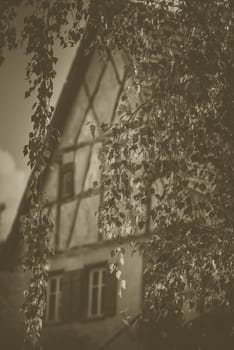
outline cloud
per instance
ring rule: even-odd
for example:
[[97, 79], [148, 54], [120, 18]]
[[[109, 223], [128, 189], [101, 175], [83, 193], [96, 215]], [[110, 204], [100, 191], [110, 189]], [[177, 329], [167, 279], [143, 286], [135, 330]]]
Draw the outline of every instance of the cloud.
[[24, 171], [16, 168], [16, 165], [14, 160], [10, 153], [6, 151], [0, 149], [0, 204], [4, 203], [6, 207], [1, 215], [0, 230], [0, 241], [6, 238], [9, 232], [14, 219], [23, 193], [26, 185], [27, 177]]

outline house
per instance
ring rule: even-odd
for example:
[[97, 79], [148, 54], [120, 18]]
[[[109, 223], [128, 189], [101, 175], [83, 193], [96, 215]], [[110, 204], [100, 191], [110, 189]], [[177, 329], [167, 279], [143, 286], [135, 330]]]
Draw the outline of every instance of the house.
[[[118, 283], [115, 277], [109, 274], [106, 268], [111, 259], [110, 252], [117, 244], [112, 241], [103, 241], [98, 232], [98, 216], [95, 215], [102, 200], [102, 194], [98, 192], [91, 195], [90, 190], [94, 181], [98, 180], [99, 174], [98, 149], [101, 143], [99, 129], [102, 122], [113, 123], [122, 91], [126, 80], [124, 55], [108, 53], [107, 61], [101, 61], [96, 51], [86, 55], [87, 41], [83, 41], [78, 51], [60, 98], [54, 116], [53, 123], [61, 132], [62, 138], [57, 151], [48, 167], [44, 185], [49, 201], [49, 208], [55, 224], [54, 233], [50, 241], [56, 251], [50, 262], [50, 270], [45, 321], [42, 337], [42, 343], [45, 350], [80, 349], [84, 350], [107, 349], [112, 350], [121, 349], [141, 349], [137, 327], [137, 320], [142, 309], [143, 295], [143, 257], [138, 254], [132, 255], [128, 241], [124, 245], [126, 256], [126, 263], [123, 269], [123, 277], [127, 282], [127, 288], [121, 299], [118, 295]], [[18, 311], [23, 301], [23, 290], [27, 287], [29, 276], [19, 268], [24, 247], [19, 232], [19, 218], [27, 209], [26, 190], [11, 232], [4, 246], [0, 251], [0, 344], [4, 350], [19, 349], [23, 343], [24, 329], [22, 314]], [[221, 347], [214, 333], [214, 328], [218, 331], [224, 323], [220, 316], [214, 326], [204, 317], [202, 322], [206, 323], [206, 328], [213, 345]], [[186, 337], [182, 333], [178, 336], [185, 341], [179, 349], [197, 348], [195, 341], [189, 332]], [[125, 312], [132, 317], [131, 327], [126, 326], [121, 316]], [[95, 125], [95, 139], [90, 131], [90, 124]], [[161, 346], [156, 337], [155, 348]], [[224, 328], [223, 337], [218, 340], [227, 339]], [[149, 342], [153, 336], [149, 330], [148, 336]], [[198, 330], [197, 338], [204, 334]], [[173, 344], [169, 343], [168, 348], [171, 349]], [[204, 349], [210, 348], [204, 344]]]
[[[143, 268], [142, 257], [136, 253], [132, 258], [131, 249], [128, 243], [124, 245], [126, 252], [126, 266], [123, 270], [123, 275], [127, 282], [127, 289], [121, 299], [118, 295], [118, 282], [114, 275], [108, 274], [107, 265], [111, 260], [110, 251], [117, 246], [114, 241], [103, 241], [98, 232], [98, 218], [96, 213], [102, 200], [102, 193], [90, 194], [90, 190], [99, 176], [99, 163], [97, 155], [101, 142], [99, 130], [102, 122], [113, 123], [120, 98], [126, 79], [124, 56], [119, 53], [109, 54], [106, 61], [101, 60], [97, 52], [85, 54], [89, 38], [81, 43], [60, 97], [52, 122], [60, 131], [62, 136], [59, 146], [48, 167], [44, 185], [48, 198], [51, 215], [54, 221], [54, 233], [50, 240], [55, 252], [50, 262], [46, 317], [42, 338], [44, 349], [104, 349], [135, 349], [137, 345], [133, 335], [128, 333], [128, 329], [122, 320], [121, 311], [127, 312], [135, 321], [141, 311], [142, 301], [142, 282]], [[23, 291], [27, 286], [29, 276], [19, 266], [24, 248], [19, 232], [19, 218], [27, 209], [27, 188], [11, 232], [2, 250], [0, 261], [1, 270], [0, 277], [1, 284], [0, 343], [4, 350], [19, 349], [23, 342], [24, 333], [23, 318], [19, 310], [23, 300]], [[91, 135], [89, 123], [95, 125], [95, 138]]]

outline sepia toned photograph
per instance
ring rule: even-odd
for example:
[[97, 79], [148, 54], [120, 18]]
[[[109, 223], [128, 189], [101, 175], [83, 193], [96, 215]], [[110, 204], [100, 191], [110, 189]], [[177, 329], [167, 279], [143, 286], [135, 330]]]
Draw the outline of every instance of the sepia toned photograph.
[[0, 278], [0, 350], [234, 350], [234, 0], [0, 0]]

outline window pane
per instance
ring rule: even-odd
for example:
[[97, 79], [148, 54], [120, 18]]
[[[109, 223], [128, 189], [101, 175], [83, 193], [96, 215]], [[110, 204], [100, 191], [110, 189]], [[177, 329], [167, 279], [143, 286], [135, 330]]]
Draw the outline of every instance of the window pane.
[[57, 280], [55, 279], [51, 279], [50, 284], [50, 291], [51, 293], [56, 292], [56, 284]]
[[58, 279], [59, 287], [58, 289], [61, 293], [62, 289], [62, 278], [60, 278]]
[[68, 163], [70, 164], [65, 164], [66, 168], [62, 170], [62, 191], [62, 197], [72, 196], [73, 195], [74, 183], [74, 168], [72, 163]]
[[61, 291], [58, 295], [58, 299], [57, 312], [57, 321], [60, 321], [61, 320], [62, 308], [62, 294]]
[[91, 313], [92, 315], [96, 315], [97, 313], [98, 297], [98, 288], [93, 288], [92, 291], [92, 302]]
[[93, 286], [96, 285], [98, 285], [99, 273], [99, 271], [95, 271], [94, 273], [93, 271], [93, 281], [92, 279]]
[[104, 314], [104, 292], [105, 286], [102, 286], [101, 291], [101, 303], [100, 310], [101, 314]]
[[51, 296], [50, 294], [49, 303], [49, 310], [48, 319], [51, 320], [55, 320], [55, 307], [56, 299], [56, 295], [52, 294]]
[[71, 188], [72, 182], [72, 173], [73, 172], [69, 171], [65, 173], [64, 176], [64, 181], [65, 185], [68, 190]]
[[102, 283], [105, 284], [106, 276], [106, 272], [104, 269], [102, 272]]

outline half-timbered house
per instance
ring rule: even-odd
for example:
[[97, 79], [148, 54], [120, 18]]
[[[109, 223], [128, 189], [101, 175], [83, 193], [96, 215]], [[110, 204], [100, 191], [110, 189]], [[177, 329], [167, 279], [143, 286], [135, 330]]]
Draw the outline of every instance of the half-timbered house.
[[[98, 150], [101, 144], [100, 127], [102, 122], [113, 123], [117, 117], [117, 109], [126, 79], [124, 55], [118, 52], [114, 54], [108, 52], [105, 60], [100, 59], [96, 50], [86, 55], [87, 38], [80, 45], [57, 105], [53, 119], [53, 125], [61, 131], [61, 139], [58, 148], [49, 163], [44, 182], [44, 189], [48, 197], [49, 209], [54, 222], [54, 231], [50, 241], [55, 253], [50, 262], [50, 267], [47, 298], [47, 306], [42, 337], [42, 343], [45, 350], [79, 349], [84, 350], [107, 349], [112, 350], [121, 349], [141, 349], [141, 332], [136, 330], [138, 317], [142, 309], [143, 293], [143, 257], [137, 253], [132, 256], [132, 250], [127, 241], [124, 245], [126, 263], [122, 270], [123, 277], [127, 282], [127, 288], [122, 297], [118, 296], [118, 282], [114, 275], [108, 274], [107, 265], [111, 260], [110, 251], [117, 246], [113, 240], [103, 240], [98, 231], [98, 208], [103, 199], [100, 191], [91, 191], [94, 182], [99, 181], [99, 169]], [[0, 348], [6, 350], [20, 349], [23, 343], [24, 335], [23, 317], [19, 310], [23, 300], [23, 290], [27, 288], [29, 276], [20, 269], [24, 248], [20, 233], [20, 216], [28, 210], [27, 188], [7, 241], [0, 248]], [[123, 321], [123, 313], [130, 316], [134, 327], [128, 327]], [[194, 343], [189, 334], [189, 340], [185, 345], [188, 349]], [[193, 319], [196, 314], [187, 312], [187, 319]], [[95, 138], [90, 131], [90, 125], [95, 126]], [[200, 194], [194, 192], [193, 197], [199, 199]], [[219, 316], [219, 325], [223, 322]]]
[[[116, 111], [126, 79], [124, 57], [121, 53], [107, 54], [107, 59], [101, 60], [97, 52], [86, 54], [86, 42], [84, 41], [80, 46], [61, 94], [53, 119], [53, 125], [61, 131], [61, 142], [48, 167], [44, 185], [44, 189], [48, 197], [50, 211], [54, 221], [54, 232], [51, 242], [55, 252], [50, 262], [50, 268], [47, 299], [47, 307], [42, 342], [45, 349], [96, 349], [101, 348], [116, 349], [120, 347], [126, 349], [137, 348], [134, 338], [128, 331], [122, 320], [121, 311], [126, 312], [134, 319], [140, 313], [142, 298], [142, 258], [136, 254], [132, 257], [130, 247], [126, 243], [126, 266], [123, 270], [124, 277], [127, 281], [127, 289], [122, 298], [118, 296], [118, 280], [106, 270], [107, 264], [110, 260], [110, 252], [115, 246], [114, 242], [102, 240], [98, 232], [98, 207], [102, 200], [102, 193], [90, 194], [90, 190], [99, 177], [98, 149], [100, 145], [100, 124], [104, 122], [113, 123], [116, 117]], [[19, 310], [23, 300], [23, 292], [28, 282], [28, 275], [20, 270], [19, 263], [22, 257], [23, 243], [19, 233], [19, 218], [27, 209], [27, 188], [16, 218], [1, 255], [1, 286], [2, 309], [0, 315], [0, 344], [4, 344], [4, 350], [20, 348], [24, 336], [22, 315]], [[90, 123], [95, 125], [95, 139], [90, 133]]]

